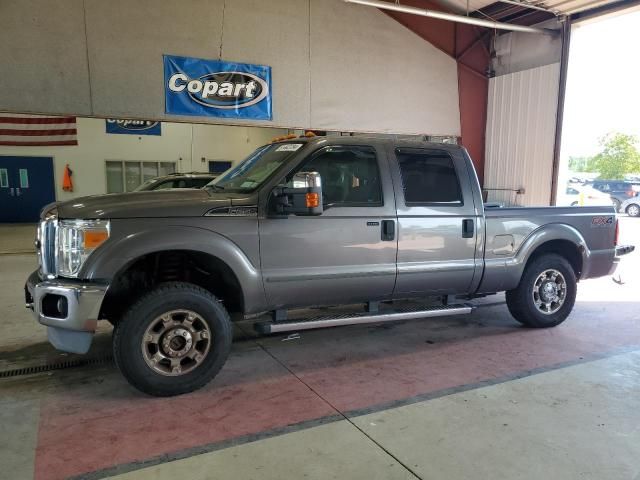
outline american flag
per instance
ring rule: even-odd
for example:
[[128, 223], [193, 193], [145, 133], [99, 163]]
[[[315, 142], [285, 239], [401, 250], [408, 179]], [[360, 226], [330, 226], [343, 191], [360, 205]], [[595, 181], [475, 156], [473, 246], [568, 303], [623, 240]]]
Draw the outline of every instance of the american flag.
[[56, 117], [36, 115], [0, 113], [0, 145], [11, 146], [54, 146], [77, 145], [76, 117]]

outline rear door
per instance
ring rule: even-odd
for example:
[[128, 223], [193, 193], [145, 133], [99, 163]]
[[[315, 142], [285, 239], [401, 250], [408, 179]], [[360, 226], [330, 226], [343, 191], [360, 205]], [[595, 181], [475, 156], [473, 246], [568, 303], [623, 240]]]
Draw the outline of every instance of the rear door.
[[419, 295], [469, 293], [477, 266], [482, 262], [476, 260], [476, 239], [480, 219], [475, 207], [471, 180], [463, 156], [447, 149], [413, 148], [394, 148], [393, 155], [397, 161], [391, 162], [398, 212], [398, 255], [397, 262], [398, 274], [394, 297]]
[[285, 218], [263, 218], [259, 219], [261, 264], [265, 289], [270, 305], [277, 307], [337, 304], [390, 298], [393, 292], [396, 276], [396, 263], [397, 240], [395, 235], [396, 215], [394, 193], [388, 164], [383, 146], [361, 145], [328, 145], [316, 151], [288, 176], [285, 182], [297, 171], [318, 171], [322, 178], [324, 212], [319, 216], [289, 216]]

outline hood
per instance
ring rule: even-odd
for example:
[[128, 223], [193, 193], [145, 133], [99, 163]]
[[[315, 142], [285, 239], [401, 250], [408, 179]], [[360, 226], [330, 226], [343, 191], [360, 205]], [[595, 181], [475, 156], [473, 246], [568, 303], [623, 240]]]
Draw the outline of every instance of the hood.
[[109, 194], [83, 197], [57, 204], [59, 218], [64, 219], [134, 218], [185, 217], [203, 216], [206, 212], [213, 208], [235, 205], [246, 205], [251, 203], [246, 195], [229, 193], [210, 193], [203, 189], [169, 189], [171, 190], [134, 192], [121, 194]]

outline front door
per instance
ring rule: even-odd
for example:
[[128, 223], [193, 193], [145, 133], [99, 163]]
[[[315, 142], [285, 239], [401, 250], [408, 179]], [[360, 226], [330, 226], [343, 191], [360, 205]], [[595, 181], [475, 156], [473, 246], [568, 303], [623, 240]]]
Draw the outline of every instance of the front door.
[[55, 189], [53, 171], [53, 161], [51, 157], [34, 157], [0, 156], [0, 223], [38, 222], [40, 209], [49, 203], [55, 201]]
[[372, 146], [337, 145], [324, 147], [313, 153], [296, 171], [315, 171], [321, 173], [324, 211], [320, 216], [289, 216], [285, 218], [260, 218], [260, 245], [263, 279], [268, 300], [272, 308], [349, 303], [390, 298], [395, 285], [397, 241], [395, 233], [396, 215], [394, 194], [384, 149]]
[[477, 234], [481, 218], [472, 193], [476, 187], [472, 185], [464, 158], [457, 151], [429, 148], [395, 148], [393, 153], [398, 161], [393, 163], [393, 173], [396, 186], [398, 210], [398, 275], [394, 297], [449, 294], [465, 294], [469, 292], [476, 272], [481, 272], [481, 259], [477, 258]]

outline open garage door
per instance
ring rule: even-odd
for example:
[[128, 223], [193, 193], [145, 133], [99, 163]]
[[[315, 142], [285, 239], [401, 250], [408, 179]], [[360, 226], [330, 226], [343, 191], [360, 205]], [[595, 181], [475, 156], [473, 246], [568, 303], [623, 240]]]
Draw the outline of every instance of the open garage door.
[[590, 205], [606, 203], [613, 204], [619, 213], [640, 212], [632, 199], [640, 190], [640, 124], [637, 113], [640, 109], [640, 96], [637, 92], [637, 83], [640, 76], [640, 65], [634, 60], [637, 47], [640, 42], [640, 10], [577, 23], [573, 25], [569, 59], [556, 204], [561, 205]]

